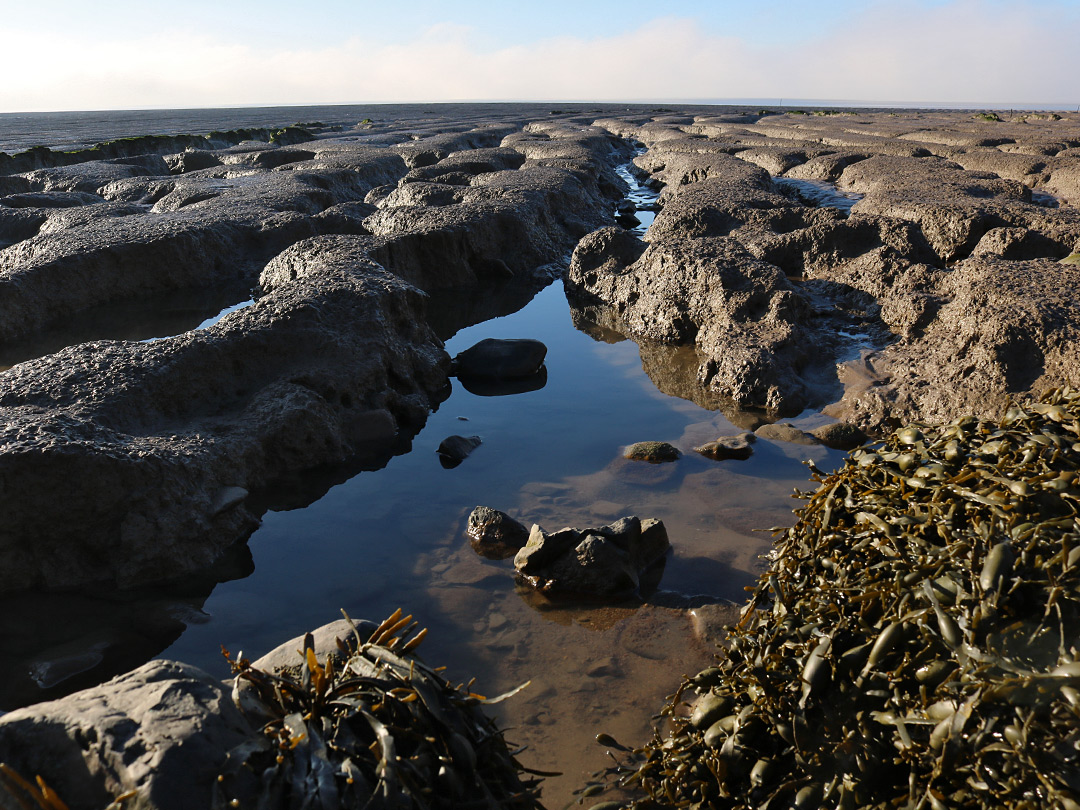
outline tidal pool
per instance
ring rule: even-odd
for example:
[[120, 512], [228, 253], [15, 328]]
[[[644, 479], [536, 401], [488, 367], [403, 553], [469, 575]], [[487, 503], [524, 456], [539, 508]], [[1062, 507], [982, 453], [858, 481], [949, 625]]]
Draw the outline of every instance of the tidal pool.
[[790, 189], [804, 204], [816, 207], [829, 207], [837, 209], [846, 215], [850, 215], [852, 207], [865, 196], [861, 193], [841, 191], [833, 182], [782, 177], [775, 177], [773, 182], [782, 188]]
[[[714, 647], [695, 638], [687, 608], [712, 603], [741, 603], [771, 544], [767, 527], [789, 524], [793, 487], [807, 488], [806, 457], [829, 469], [843, 458], [837, 451], [758, 440], [750, 460], [717, 462], [692, 453], [692, 446], [739, 430], [720, 413], [660, 392], [644, 371], [636, 343], [599, 341], [576, 328], [560, 282], [555, 282], [516, 313], [461, 330], [446, 343], [451, 356], [484, 338], [536, 338], [548, 345], [546, 386], [513, 396], [476, 396], [458, 385], [413, 441], [411, 452], [391, 459], [384, 469], [356, 474], [304, 508], [268, 512], [249, 542], [255, 570], [250, 576], [218, 585], [202, 606], [202, 615], [160, 656], [188, 661], [223, 677], [228, 674], [219, 647], [254, 658], [288, 638], [339, 617], [342, 607], [354, 618], [382, 619], [400, 605], [431, 631], [420, 650], [428, 662], [446, 666], [455, 682], [476, 678], [475, 691], [494, 695], [530, 679], [529, 689], [496, 708], [510, 740], [529, 747], [519, 758], [526, 766], [565, 773], [544, 783], [549, 808], [565, 807], [588, 775], [608, 762], [593, 737], [602, 730], [635, 745], [648, 738], [649, 720], [685, 673], [694, 673], [706, 663]], [[658, 591], [643, 605], [553, 605], [518, 587], [511, 561], [488, 561], [474, 553], [463, 533], [467, 513], [482, 503], [547, 527], [602, 525], [627, 514], [663, 519], [673, 546]], [[670, 441], [685, 452], [680, 461], [660, 466], [622, 460], [621, 447], [644, 438]], [[479, 435], [484, 443], [457, 468], [443, 469], [435, 453], [438, 443], [451, 434]], [[683, 373], [668, 363], [665, 373]]]

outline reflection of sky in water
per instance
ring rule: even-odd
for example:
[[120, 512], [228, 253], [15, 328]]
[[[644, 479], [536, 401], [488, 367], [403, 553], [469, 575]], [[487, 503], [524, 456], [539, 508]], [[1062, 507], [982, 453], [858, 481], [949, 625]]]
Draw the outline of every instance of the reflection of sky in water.
[[864, 195], [853, 192], [840, 191], [834, 183], [824, 181], [779, 177], [773, 179], [776, 185], [792, 189], [799, 198], [809, 205], [815, 206], [836, 208], [845, 214], [850, 214], [852, 208]]
[[629, 188], [626, 198], [636, 206], [637, 210], [634, 214], [641, 224], [630, 229], [634, 234], [643, 235], [655, 218], [654, 208], [660, 195], [657, 191], [641, 183], [638, 178], [630, 169], [629, 164], [620, 164], [614, 171], [628, 184]]
[[95, 340], [118, 340], [151, 341], [210, 326], [228, 314], [254, 303], [249, 285], [240, 281], [215, 287], [200, 289], [175, 290], [148, 297], [94, 307], [70, 316], [49, 328], [3, 344], [0, 348], [0, 371], [20, 362], [58, 352], [65, 347]]
[[[787, 522], [792, 487], [807, 485], [802, 459], [812, 455], [819, 465], [837, 464], [841, 455], [823, 448], [790, 447], [760, 440], [748, 462], [714, 462], [690, 452], [690, 447], [737, 430], [721, 415], [660, 393], [644, 374], [634, 342], [600, 343], [573, 328], [560, 283], [555, 283], [516, 314], [462, 330], [446, 346], [451, 356], [484, 338], [538, 338], [548, 346], [548, 383], [542, 390], [506, 397], [478, 397], [457, 385], [413, 442], [413, 452], [392, 459], [384, 470], [360, 473], [304, 509], [268, 513], [250, 541], [256, 571], [248, 578], [219, 584], [204, 605], [210, 620], [192, 625], [161, 657], [182, 659], [225, 676], [218, 645], [255, 657], [285, 639], [337, 618], [341, 607], [357, 618], [381, 619], [400, 605], [432, 630], [422, 649], [429, 662], [448, 665], [455, 678], [479, 677], [478, 687], [491, 693], [533, 679], [528, 695], [500, 706], [506, 724], [521, 727], [510, 738], [532, 747], [531, 767], [568, 769], [568, 775], [547, 790], [556, 799], [581, 783], [585, 771], [603, 766], [603, 752], [590, 740], [599, 729], [638, 738], [680, 674], [706, 662], [707, 649], [693, 642], [684, 613], [663, 609], [539, 613], [515, 592], [511, 561], [487, 561], [476, 555], [461, 534], [468, 511], [482, 503], [553, 529], [566, 525], [601, 525], [629, 513], [664, 519], [674, 547], [660, 589], [741, 600], [760, 565], [770, 537], [750, 530]], [[685, 456], [674, 465], [645, 465], [620, 460], [621, 446], [642, 439], [668, 440], [683, 448]], [[434, 452], [440, 441], [453, 433], [482, 436], [483, 444], [455, 470], [442, 469]]]

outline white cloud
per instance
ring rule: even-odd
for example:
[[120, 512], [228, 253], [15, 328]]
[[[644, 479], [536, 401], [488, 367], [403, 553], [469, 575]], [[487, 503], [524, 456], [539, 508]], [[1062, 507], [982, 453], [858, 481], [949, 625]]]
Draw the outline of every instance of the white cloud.
[[25, 65], [18, 83], [12, 68], [0, 90], [0, 110], [31, 110], [209, 106], [264, 103], [347, 103], [475, 99], [596, 100], [759, 98], [820, 98], [893, 101], [1074, 102], [1074, 77], [1080, 73], [1078, 14], [1056, 3], [1003, 3], [992, 0], [952, 0], [930, 10], [899, 3], [880, 3], [839, 25], [829, 37], [766, 50], [747, 41], [710, 32], [685, 19], [658, 19], [631, 33], [616, 36], [564, 37], [495, 50], [476, 49], [466, 26], [440, 25], [423, 31], [409, 44], [385, 44], [373, 39], [352, 39], [343, 45], [314, 50], [264, 51], [252, 44], [213, 36], [159, 36], [137, 41], [87, 41], [54, 33], [47, 56], [41, 52], [38, 37], [11, 31], [5, 36], [7, 65]]

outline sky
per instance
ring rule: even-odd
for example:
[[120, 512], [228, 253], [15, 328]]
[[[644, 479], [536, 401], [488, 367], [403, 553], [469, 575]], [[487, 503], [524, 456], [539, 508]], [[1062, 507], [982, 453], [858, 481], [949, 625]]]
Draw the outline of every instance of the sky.
[[0, 0], [0, 41], [4, 76], [0, 83], [0, 112], [172, 108], [294, 104], [459, 101], [716, 101], [742, 99], [946, 104], [963, 103], [1008, 107], [1080, 106], [1080, 0], [668, 0], [544, 0], [540, 2], [399, 0], [112, 0], [107, 4], [75, 0], [50, 0], [46, 15], [40, 3]]

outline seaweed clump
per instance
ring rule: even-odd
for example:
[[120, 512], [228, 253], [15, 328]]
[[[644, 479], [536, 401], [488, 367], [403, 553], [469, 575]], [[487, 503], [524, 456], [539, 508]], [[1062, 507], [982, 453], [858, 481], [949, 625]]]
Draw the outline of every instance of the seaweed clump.
[[1066, 387], [1024, 406], [1010, 406], [1000, 422], [963, 418], [943, 427], [908, 426], [850, 454], [843, 468], [827, 476], [814, 469], [818, 484], [791, 528], [779, 531], [770, 565], [713, 666], [684, 681], [664, 709], [668, 727], [607, 771], [605, 780], [635, 791], [627, 807], [808, 808], [1080, 808], [1080, 488], [1080, 393]]
[[238, 702], [247, 714], [265, 721], [259, 736], [231, 751], [215, 786], [214, 807], [257, 807], [261, 810], [327, 810], [341, 808], [426, 808], [467, 807], [518, 810], [542, 810], [536, 778], [521, 779], [530, 772], [517, 762], [494, 723], [478, 706], [500, 702], [518, 691], [490, 699], [449, 683], [412, 653], [427, 632], [423, 629], [406, 641], [417, 625], [399, 609], [364, 639], [354, 625], [352, 644], [338, 639], [339, 654], [329, 653], [322, 664], [317, 659], [311, 634], [306, 635], [298, 667], [273, 674], [253, 667], [242, 657], [235, 661], [225, 652], [236, 676]]

